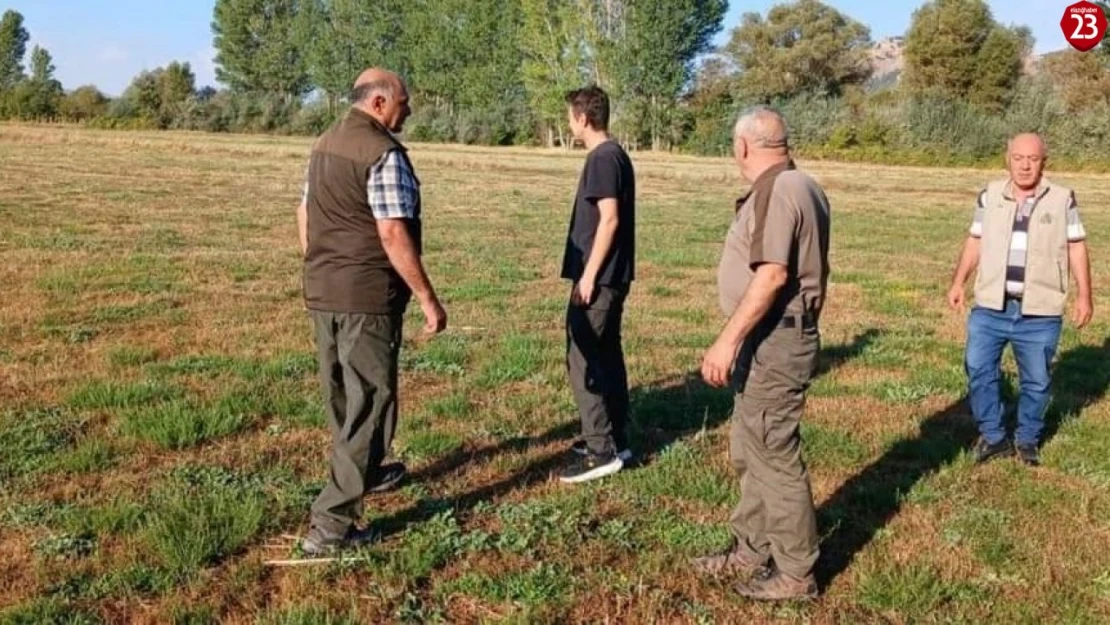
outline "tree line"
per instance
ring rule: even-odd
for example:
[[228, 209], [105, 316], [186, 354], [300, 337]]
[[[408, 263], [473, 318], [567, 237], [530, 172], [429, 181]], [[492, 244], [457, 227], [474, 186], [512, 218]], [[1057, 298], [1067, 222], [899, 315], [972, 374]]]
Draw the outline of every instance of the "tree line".
[[1110, 141], [1110, 44], [1085, 54], [1069, 50], [1048, 55], [1032, 72], [1028, 62], [1034, 43], [1029, 28], [998, 23], [984, 0], [929, 0], [916, 9], [903, 39], [904, 66], [899, 76], [876, 77], [871, 61], [872, 39], [868, 26], [818, 0], [793, 0], [759, 13], [745, 13], [723, 47], [713, 48], [727, 9], [727, 0], [216, 0], [212, 24], [217, 79], [224, 88], [198, 87], [190, 65], [176, 62], [138, 75], [118, 98], [108, 98], [91, 85], [64, 92], [47, 51], [36, 47], [24, 72], [27, 32], [17, 11], [7, 11], [0, 22], [0, 115], [9, 118], [76, 121], [103, 127], [316, 134], [343, 113], [352, 78], [364, 67], [378, 65], [396, 69], [409, 81], [415, 111], [406, 128], [410, 140], [508, 145], [566, 145], [563, 92], [586, 83], [598, 83], [613, 96], [613, 134], [630, 147], [726, 155], [730, 147], [730, 123], [740, 109], [756, 104], [771, 104], [784, 111], [793, 129], [795, 147], [810, 155], [906, 162], [976, 162], [997, 157], [998, 147], [1009, 133], [1029, 129], [1047, 134], [1055, 154], [1078, 163], [1107, 160], [1101, 147]]

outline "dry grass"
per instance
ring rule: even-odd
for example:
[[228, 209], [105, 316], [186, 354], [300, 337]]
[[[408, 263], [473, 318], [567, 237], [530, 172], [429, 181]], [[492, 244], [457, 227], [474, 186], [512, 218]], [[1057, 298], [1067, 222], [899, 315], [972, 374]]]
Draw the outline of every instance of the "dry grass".
[[[1110, 409], [1103, 314], [1083, 333], [1066, 330], [1059, 357], [1056, 414], [1065, 416], [1045, 450], [1046, 466], [1032, 471], [1008, 462], [973, 468], [965, 450], [970, 430], [962, 395], [962, 321], [945, 310], [941, 296], [977, 190], [996, 172], [803, 163], [826, 186], [833, 204], [833, 283], [823, 331], [826, 367], [811, 396], [805, 434], [824, 540], [821, 573], [828, 592], [814, 605], [763, 606], [741, 602], [727, 584], [696, 579], [682, 565], [686, 557], [720, 545], [737, 492], [724, 455], [730, 398], [687, 377], [718, 327], [714, 265], [740, 184], [727, 160], [635, 153], [640, 193], [638, 281], [630, 301], [625, 333], [643, 466], [601, 484], [566, 490], [550, 478], [578, 427], [562, 367], [564, 284], [556, 276], [581, 153], [420, 145], [412, 152], [424, 186], [429, 268], [446, 301], [454, 330], [430, 343], [416, 339], [417, 314], [407, 328], [398, 452], [411, 462], [417, 478], [398, 492], [368, 500], [368, 515], [388, 536], [363, 562], [323, 568], [266, 569], [261, 561], [289, 551], [281, 535], [302, 532], [308, 504], [325, 477], [327, 441], [314, 380], [311, 337], [301, 304], [294, 217], [309, 140], [0, 126], [0, 273], [8, 289], [0, 303], [0, 582], [0, 622], [454, 622], [708, 623], [713, 622], [1106, 622], [1110, 614]], [[168, 558], [152, 527], [189, 513], [200, 492], [231, 508], [260, 496], [266, 514], [248, 538], [190, 568]], [[1078, 190], [1094, 254], [1096, 285], [1110, 267], [1100, 243], [1110, 231], [1108, 177], [1053, 174]], [[210, 437], [178, 449], [163, 447], [147, 422], [155, 414], [184, 415], [214, 428]]]

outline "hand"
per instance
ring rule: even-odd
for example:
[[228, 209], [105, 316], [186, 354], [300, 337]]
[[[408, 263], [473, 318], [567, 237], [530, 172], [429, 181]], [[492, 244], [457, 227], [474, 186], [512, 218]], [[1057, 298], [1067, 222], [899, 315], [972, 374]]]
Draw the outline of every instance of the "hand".
[[572, 300], [576, 305], [587, 306], [592, 303], [596, 288], [595, 279], [583, 277], [577, 284], [572, 292]]
[[423, 329], [424, 333], [431, 335], [437, 334], [445, 330], [447, 326], [447, 314], [437, 298], [433, 295], [421, 300], [421, 306], [425, 321]]
[[1073, 312], [1073, 320], [1077, 328], [1082, 328], [1089, 323], [1093, 315], [1093, 304], [1090, 297], [1077, 298]]
[[719, 338], [704, 355], [702, 366], [702, 378], [711, 386], [719, 388], [727, 385], [736, 359], [736, 354], [739, 346], [728, 342], [722, 342]]
[[950, 307], [954, 310], [962, 313], [964, 310], [964, 306], [965, 290], [963, 285], [959, 284], [953, 284], [947, 294], [947, 301]]

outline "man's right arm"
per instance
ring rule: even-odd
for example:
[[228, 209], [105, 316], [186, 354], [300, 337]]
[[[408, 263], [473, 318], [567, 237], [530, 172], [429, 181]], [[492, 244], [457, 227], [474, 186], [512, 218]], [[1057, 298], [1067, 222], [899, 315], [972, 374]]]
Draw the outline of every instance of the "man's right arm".
[[965, 242], [953, 275], [952, 284], [948, 293], [948, 303], [955, 310], [962, 311], [964, 307], [965, 291], [965, 285], [968, 279], [978, 264], [980, 251], [981, 239], [975, 236], [968, 236]]
[[962, 312], [964, 308], [965, 292], [965, 284], [978, 265], [985, 214], [986, 198], [985, 188], [978, 196], [972, 222], [954, 272], [951, 285], [947, 295], [947, 301], [951, 308]]
[[424, 330], [429, 333], [438, 333], [445, 329], [447, 321], [446, 314], [431, 284], [414, 240], [408, 229], [408, 221], [419, 219], [417, 184], [406, 160], [397, 152], [388, 152], [372, 170], [367, 186], [369, 204], [374, 215], [380, 240], [391, 264], [419, 301], [425, 318]]

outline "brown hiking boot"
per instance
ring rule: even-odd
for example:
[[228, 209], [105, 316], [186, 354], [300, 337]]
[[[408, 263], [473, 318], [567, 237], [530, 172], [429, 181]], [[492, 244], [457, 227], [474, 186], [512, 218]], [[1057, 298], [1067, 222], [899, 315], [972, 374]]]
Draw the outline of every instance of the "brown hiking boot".
[[749, 575], [766, 564], [766, 560], [750, 560], [736, 546], [725, 551], [715, 554], [692, 559], [690, 563], [692, 568], [698, 573], [710, 575]]
[[803, 579], [798, 579], [784, 573], [772, 567], [763, 567], [756, 571], [749, 582], [738, 584], [735, 589], [743, 596], [751, 599], [769, 601], [807, 600], [815, 599], [818, 595], [818, 590], [815, 578], [812, 574]]

